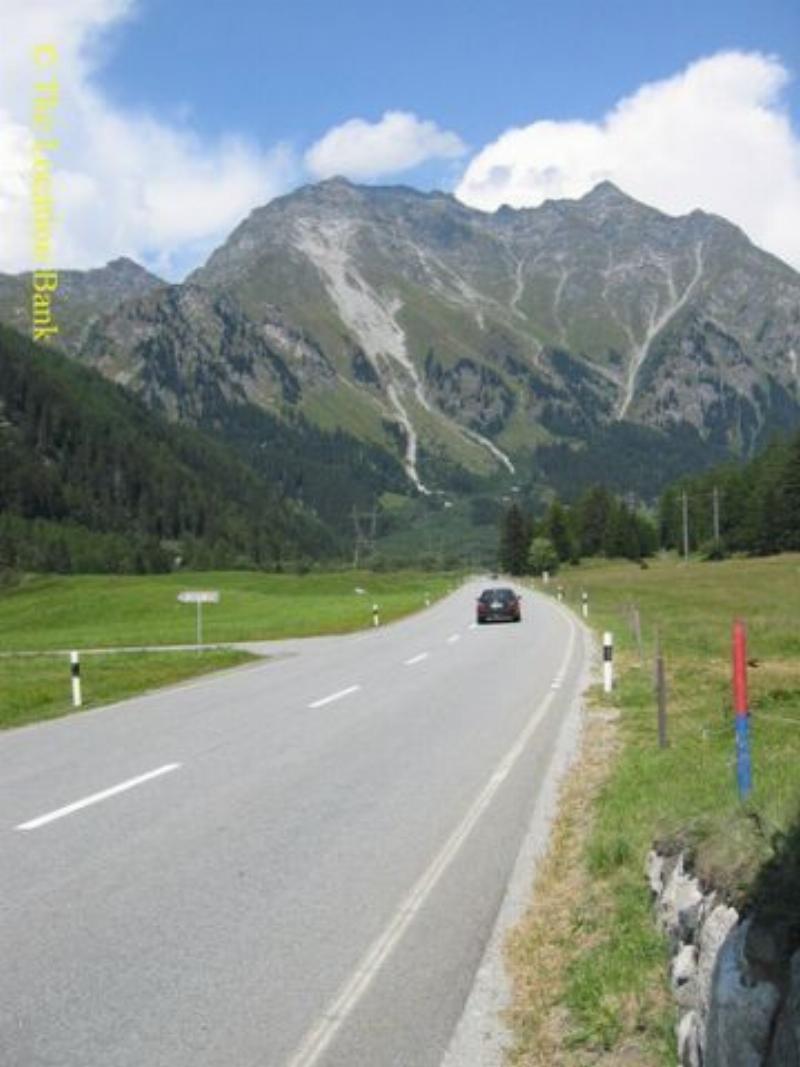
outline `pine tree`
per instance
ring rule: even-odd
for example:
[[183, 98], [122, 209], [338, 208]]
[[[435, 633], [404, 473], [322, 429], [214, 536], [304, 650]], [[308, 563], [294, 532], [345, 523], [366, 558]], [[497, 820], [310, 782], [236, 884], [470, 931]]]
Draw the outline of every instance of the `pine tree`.
[[595, 486], [586, 491], [580, 499], [576, 508], [576, 520], [579, 543], [579, 551], [582, 556], [597, 556], [602, 553], [605, 540], [606, 528], [614, 506], [614, 500], [610, 492], [603, 486]]
[[513, 503], [504, 516], [501, 536], [500, 553], [500, 560], [502, 569], [510, 574], [519, 576], [525, 573], [527, 569], [528, 549], [531, 534], [530, 525], [518, 506]]
[[557, 498], [551, 504], [545, 517], [542, 527], [544, 535], [551, 543], [560, 561], [565, 562], [573, 558], [576, 554], [574, 540], [569, 522], [568, 514]]

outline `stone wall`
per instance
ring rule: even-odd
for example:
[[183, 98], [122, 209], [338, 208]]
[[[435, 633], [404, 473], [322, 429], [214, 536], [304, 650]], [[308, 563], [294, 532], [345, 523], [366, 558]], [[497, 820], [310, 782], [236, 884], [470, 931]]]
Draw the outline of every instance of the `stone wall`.
[[800, 1067], [800, 951], [789, 954], [785, 931], [760, 922], [757, 914], [742, 917], [713, 891], [705, 889], [687, 868], [685, 853], [668, 857], [653, 851], [648, 855], [646, 873], [654, 899], [657, 922], [668, 938], [671, 952], [670, 983], [680, 1013], [677, 1030], [680, 1067]]

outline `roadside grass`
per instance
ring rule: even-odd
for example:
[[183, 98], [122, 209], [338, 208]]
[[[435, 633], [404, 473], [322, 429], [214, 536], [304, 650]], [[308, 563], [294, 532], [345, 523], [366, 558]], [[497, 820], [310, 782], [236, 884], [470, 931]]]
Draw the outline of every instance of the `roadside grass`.
[[[597, 780], [578, 820], [570, 805], [594, 743], [590, 713], [581, 759], [566, 788], [551, 851], [538, 879], [531, 911], [508, 944], [516, 991], [511, 1017], [517, 1040], [509, 1061], [516, 1065], [614, 1063], [675, 1064], [674, 1012], [666, 990], [666, 947], [656, 931], [642, 864], [653, 842], [690, 849], [697, 874], [739, 908], [764, 901], [800, 935], [800, 892], [786, 869], [796, 870], [797, 856], [785, 843], [797, 840], [800, 794], [800, 555], [684, 565], [673, 558], [652, 562], [646, 570], [630, 564], [594, 563], [565, 570], [551, 586], [563, 585], [567, 603], [579, 610], [581, 590], [589, 592], [591, 626], [614, 633], [616, 688], [611, 698], [590, 690], [589, 705], [619, 712], [619, 719], [606, 725], [618, 737], [597, 770]], [[747, 622], [754, 788], [748, 803], [740, 803], [736, 792], [734, 735], [730, 693], [730, 631], [735, 616]], [[658, 749], [652, 673], [656, 626], [667, 665], [669, 748]], [[567, 883], [570, 864], [558, 868], [559, 843], [572, 832], [571, 856], [577, 867], [562, 924], [541, 924], [550, 900]], [[555, 958], [557, 999], [541, 990], [529, 995], [543, 958]], [[641, 660], [630, 622], [632, 604], [639, 609], [644, 644]], [[554, 1030], [558, 1034], [547, 1060], [536, 1049]]]
[[44, 650], [194, 643], [196, 606], [176, 602], [181, 590], [216, 589], [222, 594], [220, 604], [203, 605], [203, 641], [208, 644], [346, 632], [372, 625], [372, 603], [378, 603], [382, 625], [422, 608], [427, 593], [433, 602], [460, 581], [455, 575], [406, 572], [381, 574], [349, 571], [298, 575], [245, 572], [182, 573], [142, 576], [26, 576], [20, 584], [0, 592], [0, 650]]
[[[99, 654], [83, 657], [81, 668], [83, 711], [207, 673], [236, 666], [259, 658], [242, 651], [220, 649], [196, 652], [132, 653]], [[0, 657], [0, 730], [72, 713], [69, 657], [50, 655]]]

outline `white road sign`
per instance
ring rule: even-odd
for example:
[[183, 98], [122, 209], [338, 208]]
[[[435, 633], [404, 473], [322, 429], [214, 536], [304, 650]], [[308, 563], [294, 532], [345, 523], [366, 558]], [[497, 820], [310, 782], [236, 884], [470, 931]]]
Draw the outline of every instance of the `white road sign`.
[[183, 603], [218, 603], [220, 599], [220, 595], [218, 591], [186, 591], [178, 594], [176, 599]]

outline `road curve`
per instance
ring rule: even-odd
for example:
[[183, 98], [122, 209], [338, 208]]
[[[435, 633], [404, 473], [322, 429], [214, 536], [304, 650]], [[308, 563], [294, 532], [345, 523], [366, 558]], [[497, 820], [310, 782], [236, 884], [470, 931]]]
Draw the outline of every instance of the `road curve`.
[[0, 1064], [19, 1067], [438, 1067], [458, 1023], [583, 675], [586, 652], [581, 626], [558, 606], [532, 593], [524, 599], [522, 624], [471, 626], [477, 585], [471, 583], [419, 615], [368, 633], [281, 643], [273, 660], [76, 716], [0, 735], [0, 951]]

